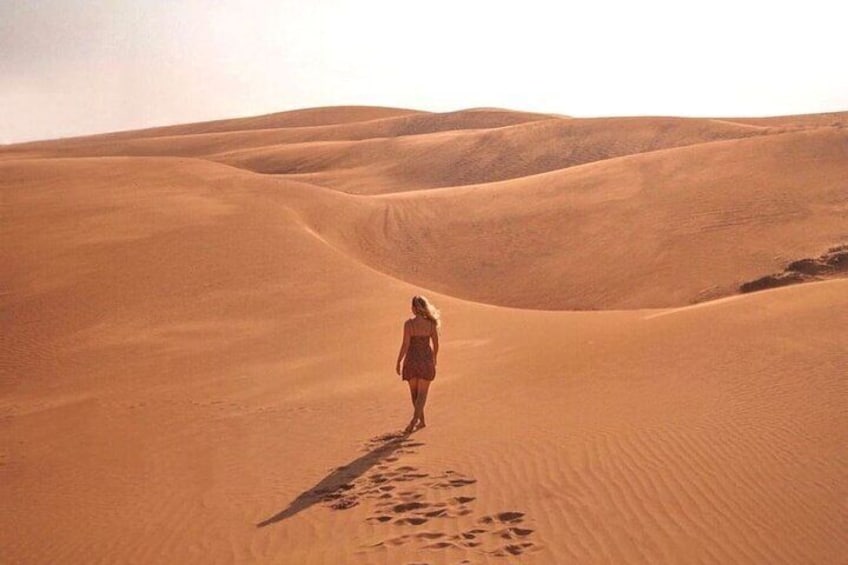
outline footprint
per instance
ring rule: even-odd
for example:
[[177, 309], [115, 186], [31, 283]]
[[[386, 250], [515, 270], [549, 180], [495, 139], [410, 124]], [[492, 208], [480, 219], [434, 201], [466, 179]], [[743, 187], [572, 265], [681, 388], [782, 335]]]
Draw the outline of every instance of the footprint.
[[523, 521], [524, 513], [520, 512], [512, 511], [508, 511], [497, 514], [497, 518], [503, 523], [517, 523]]
[[394, 538], [390, 539], [380, 543], [380, 546], [384, 544], [397, 546], [405, 544], [409, 539], [410, 535], [404, 535]]
[[519, 555], [525, 552], [529, 548], [533, 546], [533, 544], [529, 542], [518, 544], [511, 544], [504, 547], [503, 549], [507, 552], [513, 555]]
[[445, 549], [451, 547], [456, 547], [452, 542], [442, 541], [431, 544], [423, 546], [423, 549]]
[[393, 511], [399, 513], [403, 513], [428, 507], [429, 505], [428, 503], [416, 502], [410, 502], [406, 503], [398, 504], [393, 507]]
[[429, 539], [427, 540], [437, 539], [445, 536], [446, 534], [438, 532], [423, 532], [415, 535], [415, 537], [419, 539]]
[[392, 520], [392, 516], [380, 515], [378, 516], [373, 516], [368, 518], [367, 521], [373, 523], [375, 522], [382, 523]]
[[434, 517], [443, 517], [447, 516], [447, 510], [443, 509], [438, 509], [433, 511], [425, 513], [424, 516], [433, 518]]
[[427, 522], [428, 520], [427, 518], [417, 517], [410, 517], [406, 518], [402, 518], [395, 521], [394, 523], [398, 525], [421, 525]]
[[523, 521], [524, 513], [520, 512], [509, 511], [507, 512], [502, 512], [496, 515], [490, 515], [482, 517], [478, 521], [485, 524], [492, 524], [498, 521], [506, 524], [519, 523]]
[[477, 547], [481, 545], [481, 542], [475, 541], [463, 541], [465, 542], [461, 542], [461, 545], [466, 547], [471, 548]]
[[476, 541], [479, 533], [486, 533], [486, 530], [478, 529], [472, 529], [474, 530], [469, 530], [456, 535], [452, 536], [452, 539], [455, 539], [470, 547], [480, 545], [480, 542]]
[[358, 501], [354, 498], [350, 497], [345, 497], [347, 498], [342, 498], [332, 503], [330, 507], [335, 510], [343, 510], [348, 509], [354, 506], [358, 505]]
[[458, 488], [473, 484], [477, 482], [476, 479], [464, 478], [456, 478], [445, 481], [442, 481], [430, 484], [431, 488], [441, 489], [454, 488]]

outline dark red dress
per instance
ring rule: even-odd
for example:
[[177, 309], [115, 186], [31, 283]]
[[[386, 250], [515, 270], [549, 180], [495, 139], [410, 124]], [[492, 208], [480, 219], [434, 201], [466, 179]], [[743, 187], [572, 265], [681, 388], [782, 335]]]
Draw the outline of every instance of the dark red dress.
[[430, 336], [411, 336], [409, 347], [403, 362], [402, 375], [403, 380], [408, 380], [414, 378], [422, 378], [431, 381], [435, 378], [435, 369], [434, 356], [430, 344]]

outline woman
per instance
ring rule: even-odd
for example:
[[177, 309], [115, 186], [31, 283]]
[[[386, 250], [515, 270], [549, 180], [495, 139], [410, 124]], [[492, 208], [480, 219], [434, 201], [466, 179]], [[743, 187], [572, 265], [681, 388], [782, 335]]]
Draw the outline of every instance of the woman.
[[[435, 375], [439, 345], [438, 328], [440, 324], [440, 312], [422, 296], [415, 296], [412, 300], [412, 311], [414, 318], [407, 320], [404, 325], [403, 340], [397, 360], [396, 371], [409, 385], [414, 411], [412, 419], [403, 433], [408, 433], [426, 426], [424, 411], [429, 386]], [[430, 345], [432, 340], [432, 350]]]

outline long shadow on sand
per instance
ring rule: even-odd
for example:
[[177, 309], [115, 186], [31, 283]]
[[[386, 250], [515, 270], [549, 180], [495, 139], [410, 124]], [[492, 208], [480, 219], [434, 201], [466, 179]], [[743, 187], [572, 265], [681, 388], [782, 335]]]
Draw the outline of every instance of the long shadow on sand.
[[377, 437], [368, 442], [366, 454], [343, 466], [337, 468], [312, 487], [299, 495], [283, 510], [257, 524], [256, 527], [264, 527], [291, 517], [319, 502], [325, 502], [341, 499], [346, 491], [350, 490], [353, 486], [351, 482], [364, 474], [394, 453], [399, 450], [408, 449], [424, 444], [413, 441], [408, 434], [394, 433]]

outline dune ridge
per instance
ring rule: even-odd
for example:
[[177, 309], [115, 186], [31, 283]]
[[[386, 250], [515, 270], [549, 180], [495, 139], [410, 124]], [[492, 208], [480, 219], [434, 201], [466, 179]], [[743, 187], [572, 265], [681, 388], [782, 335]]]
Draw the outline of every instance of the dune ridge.
[[[118, 154], [74, 140], [0, 149], [2, 317], [0, 344], [0, 558], [3, 562], [242, 563], [837, 563], [847, 552], [844, 501], [848, 495], [846, 399], [848, 280], [836, 278], [739, 295], [739, 285], [846, 242], [848, 142], [844, 128], [777, 120], [766, 127], [730, 126], [699, 120], [554, 120], [499, 110], [500, 116], [433, 116], [420, 133], [397, 135], [394, 142], [438, 149], [429, 174], [382, 170], [393, 164], [377, 141], [373, 160], [334, 153], [323, 186], [290, 174], [266, 174], [218, 161], [220, 144], [256, 143], [268, 130], [201, 133], [192, 126], [144, 141], [146, 154]], [[424, 292], [444, 313], [439, 370], [427, 409], [429, 427], [406, 438], [396, 436], [409, 414], [408, 393], [392, 370], [411, 295]], [[365, 134], [420, 115], [389, 116], [382, 110], [317, 109], [303, 114], [328, 138], [294, 148], [308, 161], [354, 131]], [[467, 157], [469, 139], [493, 165], [492, 181], [463, 184], [450, 148]], [[530, 159], [519, 165], [503, 164], [505, 140], [528, 142], [527, 154], [561, 159], [549, 170]], [[576, 130], [574, 154], [531, 147], [546, 137]], [[354, 162], [367, 193], [351, 194], [345, 167]], [[609, 125], [627, 123], [617, 148]], [[190, 151], [175, 141], [181, 137], [203, 139]], [[590, 162], [568, 161], [596, 151]], [[406, 148], [391, 157], [413, 160]], [[404, 177], [419, 188], [403, 191]]]
[[[227, 146], [241, 148], [283, 143], [299, 143], [320, 141], [361, 140], [373, 138], [423, 134], [449, 130], [497, 127], [548, 117], [543, 115], [491, 109], [470, 110], [435, 114], [425, 112], [384, 109], [386, 116], [365, 114], [362, 121], [351, 117], [340, 123], [333, 123], [337, 118], [318, 119], [314, 112], [309, 114], [317, 124], [298, 119], [300, 111], [286, 112], [253, 118], [241, 118], [221, 121], [81, 137], [69, 139], [41, 141], [17, 144], [11, 148], [43, 156], [154, 155], [201, 155], [220, 151]], [[294, 113], [294, 119], [286, 119]]]
[[262, 173], [289, 175], [294, 179], [357, 193], [393, 192], [492, 182], [532, 175], [627, 155], [718, 140], [769, 134], [775, 130], [739, 126], [727, 126], [706, 120], [658, 119], [547, 119], [490, 129], [442, 133], [438, 135], [380, 139], [343, 143], [270, 146], [259, 149], [247, 149], [211, 155], [212, 159]]

